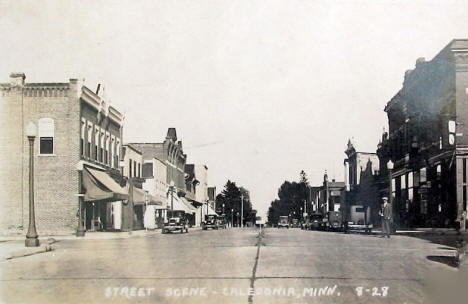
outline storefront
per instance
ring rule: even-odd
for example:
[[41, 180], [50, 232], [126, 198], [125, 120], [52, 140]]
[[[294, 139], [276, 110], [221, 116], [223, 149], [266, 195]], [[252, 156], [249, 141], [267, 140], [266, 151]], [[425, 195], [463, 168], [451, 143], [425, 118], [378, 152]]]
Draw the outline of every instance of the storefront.
[[113, 230], [118, 223], [114, 220], [116, 211], [115, 207], [117, 202], [121, 202], [124, 200], [128, 200], [128, 187], [124, 187], [119, 184], [106, 173], [105, 171], [94, 168], [85, 165], [82, 172], [82, 183], [84, 194], [84, 199], [83, 217], [85, 229], [89, 231], [96, 231]]

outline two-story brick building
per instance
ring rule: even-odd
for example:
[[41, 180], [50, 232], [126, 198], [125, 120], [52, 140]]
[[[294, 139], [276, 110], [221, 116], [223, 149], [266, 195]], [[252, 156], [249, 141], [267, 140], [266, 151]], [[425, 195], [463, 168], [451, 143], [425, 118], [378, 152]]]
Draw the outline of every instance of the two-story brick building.
[[37, 229], [39, 234], [67, 233], [76, 232], [80, 216], [82, 225], [89, 229], [106, 227], [107, 204], [112, 201], [128, 199], [128, 192], [125, 186], [119, 183], [119, 163], [122, 139], [122, 115], [114, 108], [110, 106], [99, 86], [96, 91], [92, 91], [75, 78], [63, 83], [26, 83], [24, 73], [11, 73], [9, 83], [0, 83], [0, 168], [0, 209], [0, 229], [3, 234], [25, 233], [28, 225], [29, 161], [28, 139], [25, 134], [25, 127], [30, 121], [36, 125], [38, 133], [34, 145], [35, 179], [35, 204]]
[[467, 166], [468, 150], [468, 40], [453, 40], [429, 62], [421, 58], [417, 60], [415, 69], [406, 72], [402, 89], [388, 102], [385, 108], [389, 123], [389, 133], [384, 135], [378, 149], [381, 166], [382, 180], [388, 175], [385, 164], [391, 159], [394, 164], [391, 192], [394, 198], [394, 210], [398, 225], [441, 227], [457, 226], [467, 212], [467, 183], [468, 170]]

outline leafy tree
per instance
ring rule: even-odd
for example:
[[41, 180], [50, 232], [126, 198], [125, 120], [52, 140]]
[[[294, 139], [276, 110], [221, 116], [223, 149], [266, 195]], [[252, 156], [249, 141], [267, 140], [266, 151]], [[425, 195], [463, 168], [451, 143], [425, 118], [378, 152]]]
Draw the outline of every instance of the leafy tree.
[[277, 224], [279, 216], [285, 216], [290, 215], [294, 218], [301, 218], [301, 207], [304, 208], [304, 203], [305, 201], [307, 210], [312, 210], [309, 194], [310, 188], [306, 173], [302, 170], [300, 173], [300, 177], [299, 182], [293, 182], [285, 181], [278, 190], [278, 198], [271, 202], [271, 205], [268, 211], [268, 220], [270, 223]]
[[251, 220], [253, 215], [252, 204], [250, 198], [250, 194], [248, 190], [242, 187], [238, 187], [235, 182], [228, 180], [222, 192], [216, 196], [216, 206], [222, 206], [224, 202], [224, 206], [225, 214], [229, 222], [234, 214], [234, 220], [237, 224], [238, 215], [241, 211], [241, 203], [243, 199], [243, 214], [244, 222]]

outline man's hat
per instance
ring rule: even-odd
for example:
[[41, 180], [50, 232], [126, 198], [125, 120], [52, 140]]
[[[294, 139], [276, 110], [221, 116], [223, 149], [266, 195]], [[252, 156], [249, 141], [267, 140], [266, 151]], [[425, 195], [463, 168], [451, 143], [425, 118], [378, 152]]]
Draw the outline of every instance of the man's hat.
[[384, 196], [383, 198], [382, 196], [382, 200], [388, 200], [388, 197]]

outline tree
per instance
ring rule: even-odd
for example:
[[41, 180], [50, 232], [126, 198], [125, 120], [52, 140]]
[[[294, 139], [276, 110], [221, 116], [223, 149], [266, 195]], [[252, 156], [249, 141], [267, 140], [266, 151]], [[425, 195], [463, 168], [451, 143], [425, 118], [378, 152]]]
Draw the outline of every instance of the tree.
[[300, 183], [304, 184], [308, 186], [309, 186], [309, 182], [307, 176], [307, 175], [304, 170], [301, 170], [300, 175]]
[[270, 223], [277, 224], [279, 216], [288, 216], [290, 215], [294, 218], [301, 218], [301, 212], [304, 212], [304, 201], [307, 205], [307, 210], [312, 210], [312, 206], [309, 200], [309, 183], [305, 172], [302, 170], [300, 173], [300, 178], [299, 182], [293, 182], [285, 181], [278, 190], [278, 199], [271, 202], [271, 205], [268, 211], [268, 220]]
[[216, 196], [216, 205], [221, 207], [224, 203], [225, 214], [229, 222], [233, 217], [235, 223], [239, 215], [240, 217], [242, 199], [243, 201], [243, 214], [244, 222], [247, 220], [252, 218], [252, 204], [250, 200], [250, 193], [246, 188], [242, 187], [238, 187], [235, 182], [228, 180], [222, 192]]

